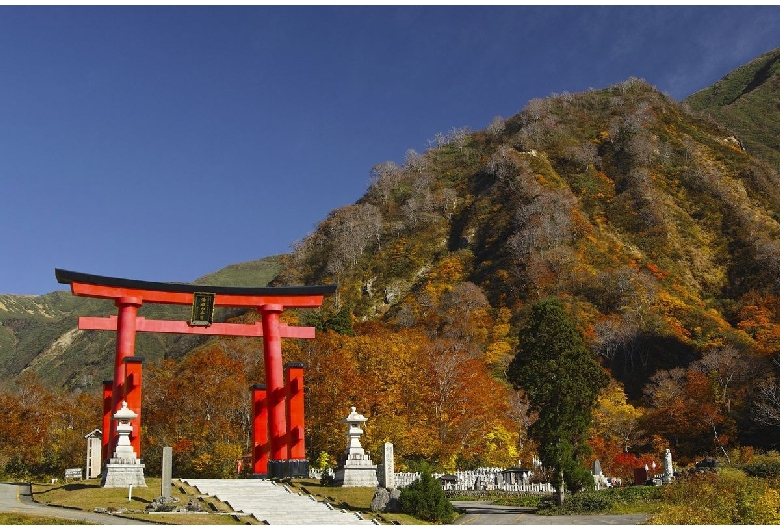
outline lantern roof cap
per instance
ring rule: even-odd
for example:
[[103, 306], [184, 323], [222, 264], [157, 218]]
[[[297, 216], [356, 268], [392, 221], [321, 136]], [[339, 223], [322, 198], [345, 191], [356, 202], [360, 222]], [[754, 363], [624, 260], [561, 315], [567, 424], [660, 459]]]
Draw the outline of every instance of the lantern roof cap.
[[129, 421], [134, 419], [139, 415], [127, 407], [127, 402], [122, 400], [122, 406], [113, 416], [114, 420], [125, 421]]
[[344, 418], [341, 422], [346, 423], [367, 422], [367, 418], [361, 414], [356, 412], [356, 407], [353, 406], [349, 408], [351, 411], [349, 415]]

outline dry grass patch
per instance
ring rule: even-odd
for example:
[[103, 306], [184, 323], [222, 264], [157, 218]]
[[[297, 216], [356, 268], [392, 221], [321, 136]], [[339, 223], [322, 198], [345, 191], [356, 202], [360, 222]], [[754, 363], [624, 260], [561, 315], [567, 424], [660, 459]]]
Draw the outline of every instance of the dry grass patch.
[[94, 524], [89, 522], [45, 516], [44, 517], [38, 516], [25, 515], [17, 513], [0, 513], [0, 526], [17, 525], [34, 525], [38, 526], [43, 525], [74, 525]]
[[32, 484], [33, 499], [37, 502], [54, 506], [60, 506], [92, 512], [97, 508], [102, 508], [112, 512], [122, 512], [123, 517], [173, 524], [258, 524], [257, 520], [250, 516], [231, 516], [232, 510], [225, 504], [212, 497], [201, 496], [196, 489], [177, 481], [173, 481], [172, 496], [181, 499], [174, 506], [185, 507], [190, 500], [196, 500], [207, 513], [180, 513], [172, 512], [144, 513], [148, 504], [161, 495], [161, 478], [146, 478], [147, 487], [133, 487], [131, 496], [128, 488], [101, 488], [99, 479], [94, 479], [68, 483], [44, 484]]

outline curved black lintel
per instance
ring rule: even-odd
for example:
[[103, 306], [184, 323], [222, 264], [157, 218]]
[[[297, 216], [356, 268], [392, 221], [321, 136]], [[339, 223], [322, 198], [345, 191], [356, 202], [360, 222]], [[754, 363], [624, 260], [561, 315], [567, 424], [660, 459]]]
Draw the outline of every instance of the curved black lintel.
[[62, 284], [82, 283], [112, 287], [154, 291], [181, 292], [187, 293], [202, 292], [231, 295], [263, 296], [308, 295], [323, 295], [335, 293], [337, 287], [335, 284], [307, 286], [257, 287], [235, 287], [200, 285], [181, 283], [155, 282], [102, 276], [59, 269], [55, 268], [55, 275], [58, 282]]

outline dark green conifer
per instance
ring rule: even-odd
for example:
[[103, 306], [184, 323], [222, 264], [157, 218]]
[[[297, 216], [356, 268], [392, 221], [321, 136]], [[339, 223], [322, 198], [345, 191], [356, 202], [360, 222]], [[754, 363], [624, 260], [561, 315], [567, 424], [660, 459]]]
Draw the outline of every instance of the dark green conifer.
[[582, 334], [566, 313], [560, 300], [552, 299], [535, 304], [528, 322], [520, 333], [517, 351], [507, 370], [507, 378], [517, 388], [522, 388], [526, 393], [533, 409], [540, 414], [528, 433], [539, 445], [540, 458], [544, 466], [552, 472], [552, 483], [558, 493], [559, 503], [563, 500], [564, 483], [571, 490], [576, 491], [592, 484], [592, 478], [584, 467], [582, 460], [589, 451], [586, 441], [593, 410], [600, 391], [608, 385], [609, 378], [584, 343]]
[[407, 487], [401, 490], [400, 501], [401, 511], [422, 520], [437, 523], [451, 523], [454, 519], [454, 509], [452, 505], [445, 497], [441, 485], [431, 474], [428, 470], [424, 469], [421, 473], [421, 477]]

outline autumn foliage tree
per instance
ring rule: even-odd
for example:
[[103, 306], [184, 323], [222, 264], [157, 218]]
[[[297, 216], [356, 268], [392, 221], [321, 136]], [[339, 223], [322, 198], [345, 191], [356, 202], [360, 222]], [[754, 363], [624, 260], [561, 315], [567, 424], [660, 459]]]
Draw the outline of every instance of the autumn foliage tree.
[[16, 382], [16, 388], [0, 392], [0, 414], [3, 418], [3, 426], [0, 430], [0, 468], [7, 477], [22, 480], [40, 479], [51, 477], [61, 477], [66, 467], [82, 467], [86, 449], [84, 437], [101, 424], [101, 403], [98, 397], [80, 393], [57, 393], [46, 389], [32, 372], [26, 372]]
[[[422, 458], [443, 468], [454, 470], [457, 458], [488, 464], [513, 465], [515, 456], [518, 425], [508, 416], [509, 388], [492, 378], [486, 365], [448, 339], [432, 340], [422, 331], [414, 329], [392, 330], [375, 322], [357, 326], [355, 336], [324, 332], [315, 341], [302, 341], [288, 350], [292, 359], [306, 363], [307, 444], [314, 455], [320, 452], [337, 455], [343, 453], [346, 441], [340, 419], [348, 414], [351, 405], [368, 417], [363, 443], [369, 450], [379, 452], [384, 441], [394, 443], [398, 464], [404, 467], [404, 460]], [[483, 437], [492, 432], [492, 448], [486, 448]]]
[[151, 366], [145, 378], [144, 413], [145, 430], [142, 444], [145, 448], [145, 458], [152, 468], [158, 461], [161, 446], [172, 446], [174, 453], [174, 469], [178, 475], [230, 477], [235, 469], [235, 461], [249, 450], [250, 416], [249, 383], [245, 376], [245, 367], [240, 358], [232, 357], [217, 342], [194, 352], [185, 362], [165, 361], [158, 366]]

